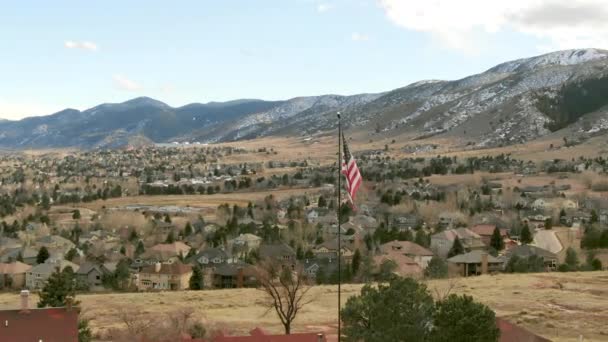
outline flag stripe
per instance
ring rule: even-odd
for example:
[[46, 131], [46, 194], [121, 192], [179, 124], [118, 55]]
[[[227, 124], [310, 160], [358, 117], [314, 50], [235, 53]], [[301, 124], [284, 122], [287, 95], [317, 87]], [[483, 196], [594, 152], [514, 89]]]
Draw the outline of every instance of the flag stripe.
[[357, 166], [355, 158], [350, 154], [346, 140], [342, 134], [344, 150], [342, 166], [342, 172], [345, 176], [346, 180], [346, 186], [349, 196], [350, 201], [354, 206], [354, 203], [352, 203], [356, 196], [356, 194], [362, 183], [362, 178], [359, 170]]

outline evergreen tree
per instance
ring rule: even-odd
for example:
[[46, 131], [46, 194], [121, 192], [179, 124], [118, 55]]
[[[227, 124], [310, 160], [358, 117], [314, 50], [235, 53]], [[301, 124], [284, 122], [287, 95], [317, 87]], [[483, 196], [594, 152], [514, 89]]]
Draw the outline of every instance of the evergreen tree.
[[167, 236], [165, 243], [170, 244], [175, 242], [175, 238], [173, 232], [174, 231], [170, 231], [168, 235]]
[[169, 214], [165, 214], [164, 218], [164, 222], [166, 223], [170, 223], [172, 222], [171, 220], [171, 216], [170, 218]]
[[68, 296], [72, 298], [72, 304], [75, 305], [79, 304], [75, 300], [76, 282], [74, 273], [71, 267], [67, 266], [62, 272], [58, 266], [48, 279], [39, 296], [38, 308], [51, 307], [59, 307], [66, 306], [66, 299]]
[[525, 224], [522, 229], [520, 235], [520, 242], [525, 245], [531, 243], [533, 240], [532, 234], [529, 228], [528, 224]]
[[78, 342], [89, 342], [93, 341], [93, 335], [91, 330], [89, 326], [89, 320], [82, 318], [78, 320]]
[[459, 238], [457, 237], [456, 237], [450, 250], [448, 253], [448, 258], [450, 258], [457, 255], [464, 254], [465, 252], [463, 245], [461, 243]]
[[504, 241], [500, 233], [499, 227], [495, 227], [495, 228], [491, 237], [490, 246], [496, 250], [496, 251], [500, 251], [504, 249], [505, 245], [504, 246]]
[[193, 233], [193, 229], [191, 223], [189, 222], [187, 222], [184, 229], [184, 236], [189, 236]]
[[443, 259], [436, 256], [433, 256], [425, 270], [425, 276], [432, 279], [445, 278], [448, 276], [448, 268], [447, 264]]
[[414, 242], [419, 245], [423, 247], [427, 247], [428, 248], [430, 244], [429, 237], [424, 231], [425, 230], [420, 229], [416, 234], [415, 240]]
[[553, 220], [551, 218], [547, 218], [544, 223], [545, 229], [550, 230], [553, 228]]
[[319, 208], [323, 208], [327, 206], [327, 202], [324, 196], [321, 195], [318, 200], [318, 204], [317, 204]]
[[570, 271], [575, 271], [578, 269], [579, 263], [578, 255], [574, 249], [570, 247], [567, 248], [566, 253], [565, 263]]
[[43, 246], [44, 247], [41, 247], [37, 255], [36, 260], [37, 264], [41, 264], [45, 262], [50, 256], [49, 252], [47, 248]]
[[139, 238], [136, 230], [133, 228], [130, 233], [129, 240], [129, 241], [133, 242]]
[[79, 210], [77, 209], [73, 211], [72, 218], [75, 220], [77, 220], [81, 218], [81, 214]]
[[23, 262], [23, 256], [21, 251], [20, 250], [16, 258], [16, 261]]
[[359, 249], [356, 249], [353, 255], [352, 262], [351, 267], [352, 265], [352, 274], [355, 276], [357, 276], [360, 266], [361, 262], [361, 255]]
[[197, 265], [192, 268], [192, 275], [189, 281], [189, 286], [190, 290], [202, 290], [203, 288], [203, 273], [201, 269], [198, 265]]
[[434, 325], [430, 340], [434, 342], [467, 342], [472, 341], [497, 342], [500, 336], [500, 331], [497, 327], [495, 313], [488, 307], [480, 303], [475, 302], [471, 296], [464, 295], [460, 296], [453, 294], [445, 299], [436, 303], [436, 307], [434, 315]]
[[65, 258], [66, 260], [71, 261], [77, 256], [77, 250], [74, 248], [72, 248], [66, 253]]
[[136, 245], [135, 255], [138, 256], [144, 253], [145, 251], [145, 247], [142, 240], [139, 240], [137, 246]]

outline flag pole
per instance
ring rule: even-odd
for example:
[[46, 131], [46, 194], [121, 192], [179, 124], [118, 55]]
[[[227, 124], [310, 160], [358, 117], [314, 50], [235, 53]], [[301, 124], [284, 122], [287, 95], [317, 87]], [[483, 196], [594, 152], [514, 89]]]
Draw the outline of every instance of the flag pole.
[[341, 117], [340, 112], [337, 112], [338, 124], [338, 202], [337, 207], [338, 229], [338, 251], [337, 255], [338, 261], [338, 342], [341, 338], [341, 222], [340, 218], [341, 206], [341, 182], [342, 164], [341, 139], [342, 135], [341, 122]]

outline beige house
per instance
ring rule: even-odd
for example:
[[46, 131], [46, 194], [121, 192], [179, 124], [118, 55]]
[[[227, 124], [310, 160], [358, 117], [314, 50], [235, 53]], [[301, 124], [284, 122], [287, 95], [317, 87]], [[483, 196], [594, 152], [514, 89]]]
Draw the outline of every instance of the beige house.
[[152, 290], [183, 290], [189, 288], [189, 281], [192, 275], [192, 267], [178, 261], [170, 264], [163, 263], [165, 264], [158, 263], [142, 268], [138, 275], [137, 289], [141, 291]]
[[392, 252], [400, 253], [414, 260], [422, 269], [426, 269], [429, 263], [433, 256], [433, 252], [432, 251], [417, 244], [413, 242], [407, 241], [399, 241], [395, 240], [384, 244], [379, 246], [381, 253], [388, 254]]
[[12, 263], [0, 263], [0, 288], [4, 288], [21, 289], [25, 287], [26, 281], [26, 275], [28, 271], [33, 267], [18, 261], [17, 261]]

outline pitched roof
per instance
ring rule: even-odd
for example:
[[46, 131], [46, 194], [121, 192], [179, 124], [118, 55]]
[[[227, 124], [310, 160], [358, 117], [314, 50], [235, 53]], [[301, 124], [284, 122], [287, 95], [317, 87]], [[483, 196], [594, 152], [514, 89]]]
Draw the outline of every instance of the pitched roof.
[[[488, 224], [478, 224], [469, 229], [480, 236], [491, 236], [493, 233], [496, 227], [496, 225]], [[506, 235], [506, 231], [500, 229], [501, 235]]]
[[537, 335], [527, 330], [522, 327], [515, 325], [502, 318], [497, 317], [496, 320], [497, 326], [501, 332], [499, 342], [550, 342], [550, 340]]
[[274, 258], [286, 256], [296, 256], [294, 251], [288, 244], [280, 243], [282, 244], [261, 245], [259, 248], [259, 254], [262, 259], [270, 258]]
[[15, 274], [24, 273], [31, 269], [33, 267], [31, 266], [18, 261], [15, 262], [11, 263], [0, 263], [0, 274]]
[[469, 264], [480, 263], [482, 262], [482, 254], [487, 254], [488, 259], [488, 263], [502, 263], [502, 261], [496, 258], [484, 251], [475, 250], [468, 253], [464, 254], [457, 255], [453, 257], [448, 259], [448, 262], [455, 263], [465, 263]]
[[528, 245], [522, 245], [511, 248], [508, 252], [507, 255], [509, 258], [514, 255], [525, 258], [530, 256], [535, 255], [548, 259], [557, 259], [557, 255], [549, 251], [536, 246]]
[[426, 256], [433, 256], [433, 252], [413, 242], [409, 241], [399, 241], [395, 240], [384, 244], [380, 246], [380, 250], [384, 252], [393, 251], [399, 252], [407, 255]]
[[161, 268], [159, 272], [156, 272], [155, 265], [151, 265], [143, 267], [140, 273], [153, 274], [160, 273], [158, 274], [180, 275], [188, 273], [192, 271], [192, 266], [184, 264], [178, 261], [170, 264], [162, 263]]
[[102, 265], [100, 265], [90, 262], [86, 262], [82, 264], [81, 264], [77, 272], [75, 273], [83, 275], [89, 274], [92, 270], [96, 270], [100, 273], [106, 273], [106, 271]]
[[152, 251], [164, 253], [175, 253], [175, 255], [180, 254], [180, 253], [187, 254], [191, 247], [187, 245], [180, 241], [175, 242], [167, 244], [157, 244], [150, 248]]
[[435, 238], [440, 238], [451, 241], [454, 241], [457, 236], [461, 240], [469, 238], [481, 238], [481, 236], [474, 232], [466, 228], [458, 228], [456, 229], [452, 229], [446, 230], [442, 232], [434, 234], [432, 237]]
[[43, 309], [31, 309], [24, 313], [19, 310], [0, 310], [1, 336], [3, 341], [22, 342], [38, 341], [51, 342], [78, 342], [78, 313], [76, 309], [69, 310], [66, 308], [45, 308]]
[[32, 273], [49, 274], [53, 273], [58, 266], [62, 272], [66, 267], [70, 266], [75, 273], [79, 270], [79, 266], [73, 263], [66, 260], [61, 260], [56, 262], [46, 262], [35, 266], [28, 271]]
[[387, 260], [393, 261], [397, 266], [394, 272], [400, 276], [417, 276], [422, 274], [422, 268], [414, 260], [400, 252], [391, 251], [384, 254], [374, 256], [373, 259], [375, 263], [378, 267]]

